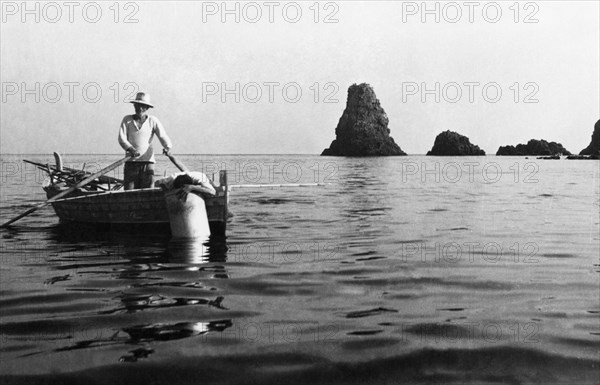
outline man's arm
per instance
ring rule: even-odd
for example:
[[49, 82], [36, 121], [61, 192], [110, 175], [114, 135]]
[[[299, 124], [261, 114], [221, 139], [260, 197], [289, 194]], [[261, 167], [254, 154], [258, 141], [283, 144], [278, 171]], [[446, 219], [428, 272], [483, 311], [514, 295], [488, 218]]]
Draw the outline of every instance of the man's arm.
[[127, 117], [124, 117], [123, 119], [119, 130], [118, 141], [122, 148], [126, 151], [132, 155], [136, 157], [140, 155], [139, 153], [132, 144], [128, 141], [127, 136]]
[[216, 190], [209, 184], [203, 184], [199, 185], [186, 185], [182, 188], [187, 192], [194, 192], [205, 193], [213, 196], [216, 195]]
[[205, 174], [200, 172], [188, 172], [188, 175], [192, 177], [194, 184], [192, 185], [186, 185], [182, 187], [182, 196], [184, 200], [187, 198], [187, 194], [194, 192], [199, 193], [203, 193], [208, 195], [215, 196], [216, 195], [216, 191]]
[[216, 195], [216, 191], [212, 185], [209, 178], [204, 173], [200, 172], [187, 172], [192, 178], [195, 184], [184, 186], [189, 187], [190, 191], [187, 192], [193, 191], [205, 193], [211, 195]]
[[127, 136], [127, 117], [123, 118], [119, 131], [118, 140], [118, 141], [122, 148], [126, 151], [131, 147], [133, 147], [131, 143], [128, 141]]
[[172, 147], [172, 143], [163, 126], [159, 120], [155, 117], [152, 117], [154, 124], [153, 128], [155, 133], [164, 148], [168, 153]]

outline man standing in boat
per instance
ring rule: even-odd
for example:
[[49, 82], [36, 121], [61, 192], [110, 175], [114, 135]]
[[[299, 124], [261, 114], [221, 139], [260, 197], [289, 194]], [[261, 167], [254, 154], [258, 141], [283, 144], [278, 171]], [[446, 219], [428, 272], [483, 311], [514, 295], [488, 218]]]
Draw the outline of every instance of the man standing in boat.
[[150, 96], [143, 92], [138, 92], [135, 99], [129, 102], [134, 104], [135, 114], [125, 116], [122, 121], [119, 132], [118, 141], [122, 148], [130, 155], [135, 157], [125, 163], [124, 172], [124, 188], [127, 190], [152, 187], [154, 180], [154, 165], [155, 161], [153, 148], [151, 143], [155, 134], [168, 154], [172, 146], [171, 141], [159, 120], [154, 116], [148, 114], [148, 110], [154, 106], [150, 102]]

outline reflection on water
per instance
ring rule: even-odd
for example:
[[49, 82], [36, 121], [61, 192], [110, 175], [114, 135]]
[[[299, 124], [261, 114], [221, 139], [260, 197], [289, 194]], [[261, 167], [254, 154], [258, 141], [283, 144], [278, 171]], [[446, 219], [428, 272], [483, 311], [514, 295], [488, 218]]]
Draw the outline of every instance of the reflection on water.
[[[56, 349], [53, 352], [60, 352], [94, 348], [126, 344], [138, 345], [158, 341], [166, 341], [182, 339], [206, 334], [210, 332], [220, 332], [232, 326], [231, 320], [219, 320], [208, 322], [182, 322], [170, 324], [153, 324], [139, 325], [123, 328], [107, 339], [95, 338], [97, 339], [78, 341], [76, 344]], [[148, 357], [155, 350], [145, 347], [140, 347], [129, 352], [119, 358], [119, 362], [135, 362], [139, 359]], [[44, 352], [23, 355], [22, 357], [26, 357], [38, 354], [44, 354]], [[121, 331], [130, 337], [123, 337]]]
[[[196, 264], [203, 264], [211, 262], [225, 262], [227, 258], [227, 250], [226, 237], [221, 235], [193, 238], [172, 238], [166, 229], [159, 230], [150, 228], [133, 232], [120, 229], [119, 231], [100, 229], [96, 227], [77, 224], [59, 223], [50, 227], [48, 233], [48, 239], [58, 245], [83, 249], [100, 245], [118, 248], [126, 255], [135, 258], [153, 250], [161, 250], [166, 261], [171, 263]], [[9, 229], [13, 234], [17, 234], [20, 230]]]
[[232, 326], [231, 320], [219, 320], [221, 321], [201, 322], [185, 322], [169, 324], [138, 325], [123, 329], [130, 337], [132, 342], [161, 341], [173, 340], [177, 339], [186, 338], [193, 336], [202, 335], [212, 331], [222, 331]]
[[222, 236], [210, 236], [212, 237], [187, 239], [173, 239], [168, 242], [167, 250], [170, 256], [170, 260], [175, 263], [202, 264], [212, 262], [225, 262], [227, 250], [226, 238]]

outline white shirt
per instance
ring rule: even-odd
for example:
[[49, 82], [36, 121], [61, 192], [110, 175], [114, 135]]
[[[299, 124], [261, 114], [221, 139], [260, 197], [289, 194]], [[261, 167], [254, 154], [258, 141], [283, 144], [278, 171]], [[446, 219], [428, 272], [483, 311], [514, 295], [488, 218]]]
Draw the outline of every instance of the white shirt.
[[128, 115], [123, 118], [120, 128], [118, 139], [119, 143], [124, 150], [133, 147], [142, 155], [130, 161], [138, 162], [141, 161], [155, 163], [154, 152], [151, 143], [155, 134], [158, 137], [162, 145], [166, 150], [172, 147], [171, 141], [166, 133], [164, 128], [160, 122], [156, 117], [149, 115], [140, 127], [138, 122], [134, 120], [134, 115]]

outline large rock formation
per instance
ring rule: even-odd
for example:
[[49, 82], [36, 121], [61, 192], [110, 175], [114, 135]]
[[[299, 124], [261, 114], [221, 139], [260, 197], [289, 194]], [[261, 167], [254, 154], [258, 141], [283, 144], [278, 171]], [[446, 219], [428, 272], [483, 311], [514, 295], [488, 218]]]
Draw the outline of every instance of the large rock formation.
[[559, 143], [553, 142], [548, 142], [544, 140], [540, 140], [530, 139], [527, 144], [519, 144], [515, 147], [510, 145], [506, 146], [500, 146], [496, 154], [499, 156], [539, 156], [554, 155], [559, 153], [565, 155], [570, 155], [572, 154]]
[[600, 120], [598, 120], [595, 125], [591, 140], [591, 141], [588, 147], [582, 150], [579, 155], [599, 155], [600, 151]]
[[355, 84], [349, 87], [346, 107], [336, 127], [336, 138], [331, 144], [329, 148], [324, 150], [321, 155], [344, 156], [379, 156], [406, 155], [389, 135], [388, 118], [370, 85], [364, 83], [359, 85]]
[[476, 145], [470, 143], [469, 138], [454, 132], [448, 130], [439, 134], [436, 138], [432, 149], [426, 155], [443, 156], [457, 156], [480, 155], [485, 155], [485, 152]]

